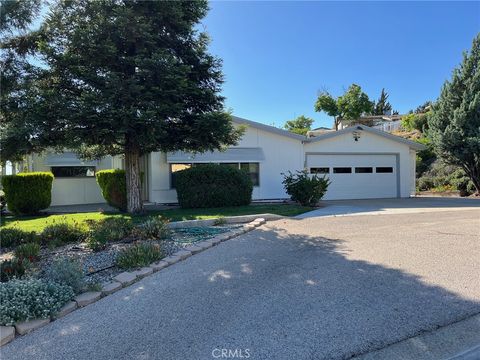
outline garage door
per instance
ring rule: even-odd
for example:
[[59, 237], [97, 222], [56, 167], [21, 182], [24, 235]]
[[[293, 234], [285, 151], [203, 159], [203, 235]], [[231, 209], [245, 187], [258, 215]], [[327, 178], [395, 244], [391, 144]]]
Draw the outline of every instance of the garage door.
[[390, 198], [397, 197], [397, 180], [396, 155], [316, 155], [309, 154], [307, 157], [307, 166], [311, 174], [312, 172], [320, 175], [325, 174], [330, 178], [331, 183], [324, 200], [347, 199]]

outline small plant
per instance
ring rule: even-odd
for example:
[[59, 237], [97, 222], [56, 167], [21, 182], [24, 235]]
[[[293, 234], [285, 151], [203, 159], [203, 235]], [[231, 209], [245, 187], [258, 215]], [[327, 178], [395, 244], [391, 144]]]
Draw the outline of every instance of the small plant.
[[226, 224], [227, 222], [224, 216], [221, 216], [219, 217], [215, 219], [214, 220], [213, 226], [214, 224], [214, 226], [218, 226]]
[[11, 325], [17, 322], [41, 318], [46, 318], [58, 312], [63, 305], [73, 298], [74, 294], [72, 289], [68, 286], [49, 281], [37, 279], [28, 279], [24, 280], [14, 280], [0, 284], [0, 325]]
[[67, 257], [63, 257], [54, 261], [47, 269], [44, 274], [45, 278], [54, 282], [70, 286], [76, 294], [81, 293], [85, 289], [86, 285], [85, 278], [83, 272], [82, 267], [79, 261], [74, 260]]
[[157, 217], [153, 217], [148, 219], [144, 222], [137, 226], [135, 230], [135, 235], [143, 239], [163, 239], [169, 236], [170, 230], [168, 227], [168, 220], [159, 216]]
[[5, 248], [17, 246], [21, 244], [35, 242], [39, 240], [35, 232], [29, 232], [25, 231], [15, 228], [2, 228], [0, 231], [0, 240], [2, 248], [7, 247]]
[[49, 225], [46, 227], [44, 229], [40, 235], [43, 243], [51, 247], [56, 247], [64, 245], [70, 243], [74, 243], [83, 241], [86, 237], [87, 233], [81, 226], [75, 223], [74, 224], [63, 222]]
[[93, 222], [89, 225], [91, 229], [86, 242], [88, 247], [95, 251], [105, 248], [107, 243], [121, 240], [131, 235], [134, 227], [132, 223], [129, 219], [119, 217], [117, 218], [108, 218], [97, 222]]
[[118, 256], [116, 262], [119, 267], [123, 269], [128, 269], [145, 266], [149, 265], [149, 264], [162, 258], [162, 251], [159, 245], [155, 244], [143, 243], [145, 244], [136, 244], [122, 251]]
[[290, 172], [287, 174], [281, 174], [284, 176], [283, 183], [287, 193], [290, 195], [292, 200], [298, 202], [304, 206], [314, 206], [322, 199], [326, 192], [330, 183], [329, 179], [325, 177], [320, 177], [316, 174], [312, 175], [308, 174], [307, 169], [302, 171], [298, 171], [294, 174]]
[[24, 260], [13, 258], [9, 260], [5, 260], [0, 263], [0, 281], [5, 282], [9, 281], [15, 278], [20, 278], [24, 275], [26, 270]]
[[39, 260], [40, 256], [39, 257], [40, 251], [40, 245], [37, 243], [28, 243], [20, 245], [15, 249], [15, 256], [20, 260], [27, 260], [31, 262], [35, 262]]

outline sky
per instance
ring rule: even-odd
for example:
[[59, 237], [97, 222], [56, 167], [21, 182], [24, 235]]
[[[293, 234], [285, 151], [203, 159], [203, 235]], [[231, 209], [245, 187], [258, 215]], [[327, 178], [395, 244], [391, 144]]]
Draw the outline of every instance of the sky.
[[226, 98], [226, 107], [232, 110], [234, 115], [280, 127], [288, 120], [304, 114], [315, 120], [314, 127], [332, 126], [332, 120], [328, 115], [314, 112], [314, 104], [320, 90], [326, 90], [338, 97], [352, 83], [359, 84], [372, 100], [377, 100], [383, 87], [390, 95], [389, 100], [395, 110], [405, 113], [428, 100], [434, 100], [438, 97], [443, 83], [450, 78], [453, 69], [460, 64], [463, 52], [469, 50], [473, 39], [480, 31], [480, 2], [269, 2], [212, 1], [208, 15], [201, 23], [211, 37], [210, 52], [223, 59], [224, 84], [222, 93]]

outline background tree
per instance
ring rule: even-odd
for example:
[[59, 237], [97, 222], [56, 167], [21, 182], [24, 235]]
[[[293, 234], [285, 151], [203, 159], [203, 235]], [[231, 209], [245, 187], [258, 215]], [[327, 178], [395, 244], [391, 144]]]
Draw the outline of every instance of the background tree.
[[368, 95], [364, 93], [359, 85], [352, 84], [343, 95], [335, 99], [332, 95], [325, 91], [320, 93], [315, 104], [315, 111], [319, 112], [323, 111], [334, 118], [334, 124], [335, 130], [338, 130], [340, 120], [352, 121], [358, 119], [363, 114], [373, 112], [373, 103], [369, 100]]
[[[95, 1], [84, 0], [72, 1], [62, 0], [53, 5], [41, 28], [36, 57], [45, 61], [47, 69], [37, 76], [35, 101], [27, 101], [27, 107], [35, 106], [35, 112], [28, 113], [26, 147], [31, 152], [54, 146], [74, 149], [85, 156], [124, 155], [127, 187], [127, 208], [129, 212], [141, 212], [139, 158], [152, 151], [172, 151], [179, 150], [200, 152], [218, 149], [237, 142], [241, 133], [233, 127], [230, 115], [224, 111], [223, 98], [219, 94], [223, 80], [221, 61], [208, 53], [208, 36], [198, 30], [198, 24], [208, 11], [207, 1], [177, 2], [121, 0]], [[6, 134], [21, 125], [7, 110]], [[2, 146], [12, 141], [12, 136], [3, 137]]]
[[297, 119], [287, 121], [284, 126], [285, 129], [293, 133], [295, 133], [301, 135], [306, 135], [309, 130], [310, 132], [314, 120], [303, 115], [302, 115], [295, 118]]
[[442, 158], [447, 163], [460, 166], [472, 181], [476, 189], [477, 196], [480, 192], [480, 33], [474, 39], [471, 51], [465, 54], [461, 65], [453, 71], [452, 79], [445, 82], [439, 98], [433, 107], [432, 114], [429, 118], [429, 135], [432, 140], [434, 148], [438, 156]]
[[385, 115], [390, 112], [392, 111], [392, 107], [390, 103], [388, 101], [389, 94], [386, 92], [384, 88], [382, 88], [381, 94], [377, 102], [374, 104], [373, 115]]

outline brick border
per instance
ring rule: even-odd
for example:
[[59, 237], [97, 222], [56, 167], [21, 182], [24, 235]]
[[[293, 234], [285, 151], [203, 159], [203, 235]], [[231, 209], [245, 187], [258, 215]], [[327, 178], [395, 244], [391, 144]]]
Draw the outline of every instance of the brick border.
[[239, 228], [231, 231], [231, 232], [218, 235], [208, 240], [201, 241], [184, 248], [169, 256], [148, 266], [129, 272], [124, 272], [115, 276], [111, 282], [103, 284], [101, 292], [86, 292], [78, 295], [71, 301], [67, 303], [54, 315], [46, 319], [34, 319], [14, 324], [13, 326], [0, 326], [0, 347], [10, 342], [17, 336], [22, 336], [48, 324], [51, 321], [61, 318], [78, 309], [89, 305], [123, 288], [127, 287], [144, 278], [167, 267], [184, 260], [193, 255], [206, 250], [223, 242], [253, 230], [257, 227], [266, 223], [265, 217], [258, 217]]

